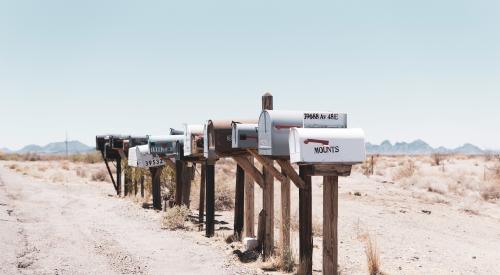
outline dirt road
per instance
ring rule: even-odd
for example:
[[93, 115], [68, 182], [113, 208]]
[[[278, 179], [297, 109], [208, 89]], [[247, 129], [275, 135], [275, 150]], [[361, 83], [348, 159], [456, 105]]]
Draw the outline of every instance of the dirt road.
[[231, 262], [230, 257], [224, 252], [192, 239], [183, 232], [173, 232], [160, 229], [158, 213], [140, 208], [123, 199], [109, 198], [113, 191], [111, 184], [66, 184], [37, 181], [0, 167], [0, 255], [0, 274], [203, 274], [244, 274], [253, 273]]

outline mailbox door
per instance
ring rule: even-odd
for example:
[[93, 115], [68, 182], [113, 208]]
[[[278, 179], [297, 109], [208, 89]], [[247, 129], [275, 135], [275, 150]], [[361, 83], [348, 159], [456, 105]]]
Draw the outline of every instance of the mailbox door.
[[288, 157], [289, 151], [288, 141], [290, 129], [294, 127], [302, 127], [303, 123], [303, 112], [299, 111], [283, 111], [267, 110], [262, 112], [259, 121], [259, 154], [280, 157]]
[[362, 129], [343, 129], [321, 128], [314, 129], [308, 128], [295, 128], [291, 130], [289, 139], [290, 155], [291, 162], [296, 163], [319, 163], [342, 164], [351, 164], [363, 162], [365, 158], [365, 148], [364, 133]]
[[240, 148], [244, 149], [251, 148], [257, 148], [258, 142], [258, 124], [233, 124], [232, 135], [232, 148]]
[[[203, 153], [203, 136], [204, 126], [202, 125], [185, 125], [185, 130], [184, 151], [184, 155], [187, 156], [195, 155], [200, 153], [201, 150], [202, 155]], [[200, 146], [198, 145], [201, 145], [201, 149], [200, 151]], [[201, 144], [200, 142], [201, 139]]]
[[165, 165], [164, 161], [159, 157], [157, 156], [152, 155], [149, 151], [150, 150], [148, 145], [137, 146], [138, 150], [137, 151], [138, 164], [138, 167], [144, 168], [155, 167], [159, 167]]
[[137, 147], [130, 147], [128, 151], [128, 166], [133, 167], [137, 167]]

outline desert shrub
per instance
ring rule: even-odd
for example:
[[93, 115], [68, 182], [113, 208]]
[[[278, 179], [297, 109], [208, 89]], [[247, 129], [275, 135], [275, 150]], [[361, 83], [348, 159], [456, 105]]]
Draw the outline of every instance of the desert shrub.
[[272, 256], [264, 268], [268, 271], [276, 271], [280, 270], [286, 272], [293, 272], [295, 267], [295, 256], [291, 250], [288, 250]]
[[500, 199], [500, 185], [498, 184], [490, 184], [490, 185], [483, 187], [481, 191], [481, 196], [485, 201], [496, 200]]
[[380, 275], [384, 274], [380, 269], [380, 258], [376, 242], [372, 238], [370, 234], [368, 234], [367, 237], [365, 247], [365, 253], [367, 258], [367, 262], [368, 272], [371, 275]]
[[167, 209], [167, 210], [163, 217], [161, 224], [162, 228], [171, 230], [182, 229], [186, 228], [185, 223], [190, 213], [190, 211], [186, 206], [182, 205], [183, 206], [177, 206]]
[[215, 210], [219, 211], [230, 210], [234, 207], [234, 194], [230, 186], [225, 182], [224, 182], [220, 184], [216, 184], [215, 189]]
[[38, 165], [38, 169], [40, 172], [44, 172], [47, 171], [48, 167], [49, 166], [43, 165], [39, 166]]
[[12, 164], [8, 166], [9, 168], [9, 169], [13, 170], [17, 170], [19, 166], [16, 164]]
[[22, 156], [22, 160], [27, 161], [40, 161], [42, 159], [40, 155], [36, 153], [26, 153], [28, 154], [23, 154]]
[[95, 171], [96, 172], [92, 173], [91, 178], [93, 181], [98, 181], [102, 182], [107, 181], [109, 182], [110, 180], [108, 175], [107, 170], [103, 169], [99, 169], [101, 170]]
[[395, 173], [393, 177], [394, 180], [398, 180], [406, 178], [408, 178], [414, 175], [416, 171], [416, 167], [413, 161], [411, 160], [406, 161], [408, 162], [403, 162], [399, 168]]
[[78, 167], [76, 170], [77, 177], [78, 176], [84, 178], [88, 177], [87, 176], [87, 173], [86, 169], [82, 167]]
[[68, 170], [67, 171], [70, 169], [69, 164], [68, 162], [64, 162], [61, 164], [61, 168], [64, 170]]
[[69, 155], [68, 159], [72, 162], [76, 162], [87, 163], [91, 164], [98, 163], [102, 161], [102, 157], [100, 152], [96, 151], [92, 151], [94, 152], [82, 153], [81, 153]]
[[433, 165], [438, 166], [439, 166], [444, 159], [444, 155], [443, 154], [435, 153], [431, 155], [432, 163]]
[[64, 182], [65, 180], [65, 178], [63, 174], [59, 173], [54, 173], [56, 174], [53, 174], [50, 178], [52, 182]]

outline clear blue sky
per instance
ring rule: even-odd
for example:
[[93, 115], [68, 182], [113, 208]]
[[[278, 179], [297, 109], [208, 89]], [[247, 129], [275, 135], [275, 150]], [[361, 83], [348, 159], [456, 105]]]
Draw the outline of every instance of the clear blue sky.
[[43, 144], [63, 140], [67, 130], [70, 138], [93, 145], [96, 133], [160, 134], [185, 122], [198, 123], [211, 118], [259, 117], [260, 95], [269, 90], [275, 97], [275, 109], [295, 109], [343, 111], [349, 113], [349, 127], [364, 127], [369, 141], [378, 143], [385, 139], [393, 141], [410, 141], [420, 138], [435, 146], [455, 146], [470, 142], [486, 148], [500, 149], [500, 1], [423, 0], [419, 1], [385, 0], [343, 1], [105, 1], [0, 0], [0, 147], [18, 148], [29, 143]]

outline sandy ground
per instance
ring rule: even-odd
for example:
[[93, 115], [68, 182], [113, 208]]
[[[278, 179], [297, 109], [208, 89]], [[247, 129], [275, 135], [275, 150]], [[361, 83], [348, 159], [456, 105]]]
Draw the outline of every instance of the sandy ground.
[[203, 274], [251, 274], [256, 273], [234, 262], [229, 253], [198, 240], [189, 233], [161, 230], [159, 225], [161, 214], [151, 210], [145, 210], [127, 200], [112, 197], [114, 191], [111, 184], [99, 183], [54, 183], [44, 180], [39, 180], [13, 172], [0, 163], [0, 255], [0, 274]]
[[[160, 229], [161, 213], [140, 208], [136, 198], [129, 199], [117, 198], [110, 183], [97, 183], [89, 180], [89, 175], [103, 164], [80, 164], [53, 162], [18, 162], [19, 169], [7, 169], [12, 162], [0, 162], [0, 236], [1, 246], [0, 273], [107, 273], [196, 274], [262, 274], [263, 262], [259, 261], [249, 264], [238, 263], [232, 255], [233, 250], [241, 248], [240, 243], [226, 244], [223, 240], [232, 233], [233, 211], [220, 211], [216, 213], [216, 238], [206, 239], [200, 231], [168, 231]], [[500, 191], [498, 177], [487, 169], [498, 166], [498, 160], [488, 161], [472, 158], [451, 158], [435, 166], [430, 158], [412, 158], [399, 157], [380, 159], [375, 166], [375, 176], [364, 176], [360, 167], [356, 168], [351, 176], [339, 180], [339, 263], [341, 274], [367, 274], [366, 243], [371, 239], [377, 244], [382, 272], [386, 274], [500, 274], [500, 199], [484, 199], [485, 192], [495, 193], [486, 187], [494, 187]], [[322, 250], [322, 179], [315, 176], [313, 183], [314, 274], [321, 274]], [[234, 187], [234, 162], [224, 162], [218, 167], [216, 185], [226, 185], [229, 189]], [[280, 183], [275, 181], [275, 242], [278, 244], [280, 208]], [[292, 185], [292, 229], [298, 227], [298, 190]], [[292, 230], [293, 253], [298, 258], [298, 231]], [[192, 186], [192, 209], [197, 209], [197, 181]], [[261, 208], [261, 190], [256, 185], [256, 215]], [[89, 171], [86, 176], [77, 176], [77, 169]], [[414, 171], [406, 173], [409, 163]]]

